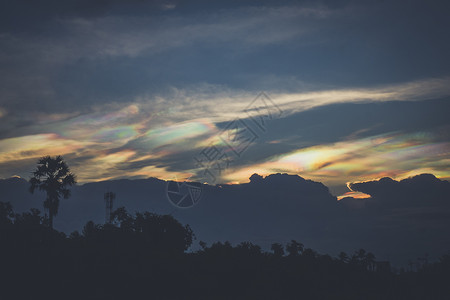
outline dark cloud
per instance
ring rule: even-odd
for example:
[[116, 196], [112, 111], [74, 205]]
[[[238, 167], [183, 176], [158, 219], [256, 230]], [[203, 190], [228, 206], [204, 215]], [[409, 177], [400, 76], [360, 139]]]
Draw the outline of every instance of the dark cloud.
[[[449, 25], [444, 2], [427, 3], [414, 1], [405, 6], [400, 2], [372, 2], [340, 1], [338, 5], [330, 1], [314, 2], [266, 1], [256, 4], [251, 1], [122, 1], [116, 0], [94, 1], [19, 1], [2, 1], [5, 8], [0, 10], [0, 29], [4, 34], [0, 36], [0, 82], [1, 105], [12, 113], [24, 108], [45, 111], [73, 109], [74, 103], [78, 106], [97, 104], [109, 101], [131, 101], [139, 94], [157, 94], [172, 86], [181, 87], [206, 83], [248, 90], [298, 90], [301, 81], [328, 86], [356, 86], [391, 83], [449, 75], [449, 44], [445, 30]], [[167, 14], [163, 6], [174, 5], [174, 14]]]
[[[260, 135], [256, 142], [262, 144], [276, 140], [283, 141], [282, 145], [273, 144], [261, 150], [274, 149], [273, 154], [286, 151], [280, 151], [279, 147], [284, 147], [288, 150], [323, 144], [333, 143], [338, 141], [355, 139], [379, 135], [388, 132], [401, 132], [408, 133], [424, 131], [435, 131], [446, 141], [450, 141], [450, 135], [444, 133], [444, 129], [450, 125], [448, 119], [447, 113], [450, 109], [450, 98], [445, 98], [426, 101], [393, 101], [373, 103], [342, 103], [323, 106], [297, 113], [281, 118], [274, 119], [267, 122], [267, 131]], [[229, 122], [224, 122], [216, 125], [221, 129], [225, 128]], [[244, 120], [251, 125], [252, 121], [248, 119]], [[249, 156], [258, 155], [253, 153]], [[259, 154], [261, 149], [257, 149]]]
[[87, 0], [68, 0], [64, 1], [50, 0], [37, 1], [27, 0], [4, 0], [2, 3], [2, 9], [0, 15], [0, 27], [3, 32], [7, 31], [18, 32], [38, 32], [43, 30], [48, 31], [54, 31], [52, 20], [71, 17], [76, 18], [93, 18], [103, 16], [110, 14], [118, 14], [125, 15], [130, 13], [135, 14], [143, 10], [149, 15], [162, 10], [163, 6], [166, 1], [158, 0], [95, 0], [91, 1]]
[[377, 181], [371, 181], [348, 184], [352, 190], [362, 192], [371, 196], [371, 199], [363, 200], [370, 205], [376, 205], [380, 207], [389, 208], [416, 207], [433, 207], [446, 208], [450, 211], [450, 182], [438, 179], [433, 174], [423, 174], [398, 181], [392, 179], [388, 177], [383, 178]]

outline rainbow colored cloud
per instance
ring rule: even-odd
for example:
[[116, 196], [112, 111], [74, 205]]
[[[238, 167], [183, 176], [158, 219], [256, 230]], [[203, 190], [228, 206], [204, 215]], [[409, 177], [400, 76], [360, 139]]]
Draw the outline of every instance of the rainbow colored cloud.
[[323, 182], [328, 185], [342, 184], [346, 181], [370, 180], [387, 176], [398, 179], [422, 173], [432, 173], [441, 178], [450, 178], [450, 142], [435, 142], [436, 137], [429, 133], [422, 133], [409, 134], [391, 133], [366, 138], [304, 148], [269, 158], [260, 163], [229, 169], [223, 178], [228, 182], [247, 182], [249, 177], [255, 172], [261, 175], [266, 175], [279, 172], [295, 174], [311, 179]]

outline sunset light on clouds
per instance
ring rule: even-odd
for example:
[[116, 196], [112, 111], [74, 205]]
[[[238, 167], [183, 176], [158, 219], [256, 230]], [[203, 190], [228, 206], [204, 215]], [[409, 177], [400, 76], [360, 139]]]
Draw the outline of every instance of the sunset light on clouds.
[[[228, 102], [213, 98], [212, 103], [221, 102], [221, 107], [195, 105], [175, 110], [165, 107], [167, 113], [159, 116], [148, 110], [149, 106], [141, 103], [131, 104], [108, 112], [98, 111], [54, 121], [50, 123], [41, 122], [37, 128], [42, 128], [42, 133], [21, 137], [7, 138], [0, 141], [0, 165], [14, 161], [19, 164], [46, 154], [63, 154], [71, 161], [80, 182], [85, 182], [119, 178], [137, 178], [156, 177], [165, 179], [190, 177], [202, 171], [195, 168], [193, 156], [212, 143], [226, 151], [226, 145], [216, 136], [223, 130], [219, 127], [233, 116], [246, 117], [242, 112], [245, 102], [237, 95]], [[220, 183], [246, 182], [253, 173], [268, 175], [272, 173], [283, 173], [296, 174], [334, 186], [342, 185], [349, 181], [368, 180], [388, 176], [402, 178], [423, 172], [432, 173], [441, 178], [449, 178], [450, 143], [442, 140], [444, 133], [418, 132], [409, 133], [393, 132], [357, 139], [358, 134], [331, 143], [302, 147], [301, 142], [296, 150], [269, 155], [256, 161], [252, 160], [244, 154], [239, 160], [235, 160], [223, 174]], [[387, 101], [394, 95], [398, 100], [409, 96], [397, 92], [393, 95], [384, 93], [385, 87], [377, 91], [360, 89], [356, 91], [326, 91], [279, 95], [275, 94], [271, 97], [283, 110], [283, 117], [310, 110], [317, 106], [358, 101], [368, 102]], [[166, 157], [176, 157], [186, 161], [182, 167], [166, 166], [160, 161]], [[8, 177], [16, 171], [2, 167], [2, 177]], [[194, 118], [174, 123], [169, 120], [183, 120], [189, 110]], [[444, 92], [447, 85], [438, 84], [437, 88]], [[401, 85], [398, 90], [412, 92]], [[426, 84], [415, 84], [423, 88]], [[422, 94], [425, 99], [430, 95]], [[47, 130], [51, 124], [52, 131]], [[25, 171], [21, 176], [27, 176]]]
[[449, 285], [441, 279], [450, 273], [450, 1], [407, 1], [303, 0], [293, 1], [125, 0], [0, 0], [0, 258], [4, 280], [0, 282], [0, 298], [40, 299], [44, 297], [110, 299], [296, 299], [301, 295], [308, 299], [439, 299], [450, 294]]
[[[366, 23], [376, 22], [367, 7], [350, 4], [341, 6], [313, 5], [249, 6], [224, 8], [211, 17], [198, 12], [186, 11], [179, 5], [167, 5], [151, 18], [122, 14], [95, 17], [66, 15], [55, 21], [62, 35], [56, 29], [41, 37], [35, 36], [31, 32], [1, 34], [0, 43], [5, 46], [0, 60], [15, 66], [0, 72], [3, 79], [0, 106], [0, 177], [7, 178], [15, 174], [28, 178], [31, 164], [44, 155], [64, 155], [81, 183], [119, 178], [186, 178], [207, 182], [194, 159], [203, 149], [213, 146], [231, 156], [231, 151], [220, 137], [227, 125], [237, 119], [252, 123], [245, 109], [263, 91], [283, 114], [265, 124], [264, 132], [255, 130], [255, 139], [242, 155], [233, 158], [214, 183], [248, 182], [252, 174], [290, 173], [323, 182], [338, 196], [347, 192], [346, 182], [368, 180], [387, 176], [402, 178], [423, 172], [431, 173], [443, 179], [449, 178], [449, 124], [445, 114], [450, 93], [450, 78], [447, 70], [423, 66], [423, 72], [410, 70], [413, 65], [404, 57], [381, 46], [380, 40], [391, 47], [401, 47], [394, 38], [367, 35], [360, 30], [349, 31], [347, 23], [364, 22], [354, 14], [366, 15]], [[439, 65], [445, 65], [445, 42], [436, 40], [440, 46], [430, 57], [427, 49], [418, 48], [416, 55], [430, 58], [430, 67], [440, 57]], [[264, 119], [267, 110], [254, 110], [252, 117]], [[355, 48], [345, 48], [349, 39], [355, 42]], [[342, 42], [335, 39], [334, 31], [341, 33]], [[332, 51], [333, 47], [340, 47], [346, 51]], [[419, 41], [411, 38], [410, 43], [415, 46]]]

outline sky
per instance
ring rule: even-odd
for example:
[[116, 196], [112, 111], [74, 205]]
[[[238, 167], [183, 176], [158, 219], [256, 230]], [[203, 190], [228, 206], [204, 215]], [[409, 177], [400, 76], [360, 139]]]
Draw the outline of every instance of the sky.
[[375, 180], [388, 176], [397, 180], [428, 172], [443, 180], [450, 179], [450, 50], [448, 4], [444, 1], [197, 1], [150, 1], [140, 0], [73, 1], [2, 1], [0, 10], [0, 179], [15, 176], [29, 178], [38, 158], [45, 155], [63, 155], [80, 183], [114, 179], [155, 177], [166, 180], [195, 180], [212, 184], [249, 182], [251, 174], [288, 173], [324, 183], [338, 197], [366, 197], [362, 192], [350, 190], [354, 183]]

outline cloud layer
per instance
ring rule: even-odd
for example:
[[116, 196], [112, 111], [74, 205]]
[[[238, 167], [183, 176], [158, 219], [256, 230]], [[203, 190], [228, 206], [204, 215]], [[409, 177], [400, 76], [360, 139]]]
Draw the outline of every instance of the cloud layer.
[[[201, 174], [193, 159], [203, 148], [213, 145], [231, 154], [218, 135], [236, 118], [251, 122], [244, 110], [261, 91], [266, 91], [283, 113], [263, 131], [256, 131], [258, 138], [243, 156], [233, 162], [216, 182], [244, 182], [255, 171], [266, 174], [279, 171], [305, 175], [341, 187], [334, 194], [340, 194], [346, 182], [384, 176], [399, 178], [423, 172], [431, 172], [442, 178], [448, 178], [448, 123], [442, 115], [448, 108], [444, 102], [450, 94], [449, 43], [445, 29], [449, 22], [442, 3], [432, 5], [413, 1], [406, 7], [399, 2], [361, 4], [353, 1], [311, 3], [307, 1], [297, 3], [266, 1], [258, 5], [250, 2], [164, 1], [45, 1], [38, 4], [27, 1], [8, 1], [9, 8], [0, 11], [0, 178], [15, 175], [27, 177], [38, 156], [63, 154], [83, 183], [115, 178], [185, 178]], [[365, 122], [353, 107], [346, 112], [339, 108], [345, 103], [365, 104], [376, 112], [378, 119], [368, 116]], [[262, 109], [253, 111], [255, 119], [265, 117]], [[321, 109], [335, 110], [334, 114], [316, 113]], [[391, 101], [403, 102], [404, 106], [393, 106]], [[379, 103], [378, 109], [369, 103]]]

